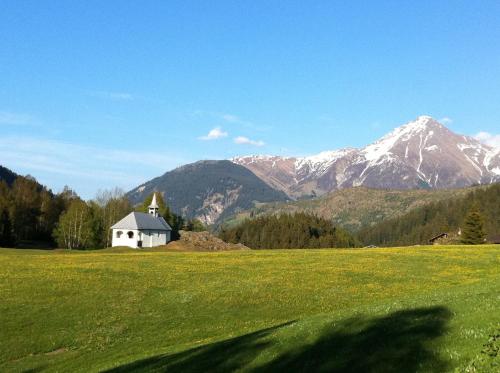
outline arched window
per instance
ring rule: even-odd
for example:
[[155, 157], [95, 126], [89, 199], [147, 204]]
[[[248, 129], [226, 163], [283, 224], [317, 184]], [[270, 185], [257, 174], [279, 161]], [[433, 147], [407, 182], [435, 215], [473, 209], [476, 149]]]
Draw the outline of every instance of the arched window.
[[127, 234], [130, 239], [134, 237], [134, 233], [131, 231], [130, 230]]
[[121, 231], [117, 231], [116, 233], [116, 237], [119, 238], [122, 236], [123, 232]]

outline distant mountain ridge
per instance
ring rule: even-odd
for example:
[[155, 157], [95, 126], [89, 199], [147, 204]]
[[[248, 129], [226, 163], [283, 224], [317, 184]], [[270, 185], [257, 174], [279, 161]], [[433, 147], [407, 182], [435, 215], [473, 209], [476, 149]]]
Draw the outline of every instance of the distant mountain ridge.
[[148, 195], [154, 191], [161, 192], [169, 205], [175, 213], [180, 214], [188, 218], [197, 218], [207, 225], [218, 223], [227, 216], [246, 209], [253, 207], [255, 202], [285, 201], [289, 198], [284, 192], [274, 189], [268, 185], [248, 169], [227, 160], [214, 161], [208, 160], [185, 165], [147, 182], [127, 193], [128, 198], [135, 204], [141, 203]]
[[245, 166], [271, 186], [282, 191], [295, 198], [307, 195], [321, 195], [339, 189], [361, 186], [376, 188], [403, 189], [434, 188], [457, 188], [477, 184], [489, 184], [500, 180], [500, 149], [492, 148], [471, 137], [455, 134], [433, 118], [426, 116], [420, 116], [415, 120], [397, 128], [379, 140], [361, 149], [349, 148], [324, 152], [317, 155], [302, 158], [292, 157], [266, 156], [265, 155], [236, 157], [230, 161]]

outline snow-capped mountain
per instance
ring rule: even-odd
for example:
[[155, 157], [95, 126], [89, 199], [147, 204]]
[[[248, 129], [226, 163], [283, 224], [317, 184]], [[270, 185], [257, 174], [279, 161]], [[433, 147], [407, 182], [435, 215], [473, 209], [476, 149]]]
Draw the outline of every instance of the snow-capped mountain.
[[415, 120], [397, 128], [379, 140], [361, 149], [350, 148], [324, 152], [308, 157], [250, 156], [233, 158], [232, 161], [249, 169], [271, 186], [284, 191], [290, 196], [319, 195], [338, 189], [356, 186], [403, 189], [418, 188], [447, 188], [468, 186], [474, 184], [484, 184], [500, 181], [500, 149], [494, 149], [473, 138], [456, 134], [429, 116], [420, 116]]

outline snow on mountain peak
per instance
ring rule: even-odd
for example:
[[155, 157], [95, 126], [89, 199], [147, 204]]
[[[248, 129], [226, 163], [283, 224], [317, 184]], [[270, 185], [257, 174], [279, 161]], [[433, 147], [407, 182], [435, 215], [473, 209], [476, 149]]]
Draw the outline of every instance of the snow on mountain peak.
[[398, 127], [374, 143], [365, 147], [362, 151], [364, 157], [369, 163], [369, 167], [379, 163], [385, 159], [390, 159], [392, 154], [391, 149], [399, 142], [406, 142], [410, 141], [412, 137], [417, 136], [423, 137], [425, 133], [426, 140], [434, 135], [434, 130], [444, 127], [428, 115], [421, 115], [415, 120]]
[[316, 163], [323, 162], [331, 162], [336, 160], [339, 158], [344, 156], [355, 149], [351, 148], [344, 148], [346, 149], [342, 149], [330, 151], [324, 151], [319, 153], [315, 155], [309, 156], [302, 158], [297, 161], [306, 162]]
[[305, 167], [309, 168], [309, 172], [317, 174], [321, 174], [327, 171], [328, 169], [334, 162], [352, 152], [357, 150], [353, 148], [347, 148], [343, 149], [329, 151], [324, 151], [314, 155], [295, 159], [295, 169], [299, 170]]
[[286, 160], [289, 159], [294, 159], [294, 157], [284, 157], [273, 155], [248, 155], [246, 156], [239, 156], [229, 159], [231, 162], [239, 164], [247, 164], [264, 161], [274, 161], [278, 159]]
[[415, 120], [407, 123], [400, 127], [398, 128], [403, 128], [408, 131], [415, 132], [419, 132], [424, 131], [430, 128], [431, 127], [445, 127], [440, 124], [440, 123], [430, 116], [425, 115], [421, 115], [423, 116], [420, 116]]
[[427, 115], [421, 115], [417, 117], [416, 121], [420, 121], [427, 122], [431, 120], [434, 120], [431, 116]]

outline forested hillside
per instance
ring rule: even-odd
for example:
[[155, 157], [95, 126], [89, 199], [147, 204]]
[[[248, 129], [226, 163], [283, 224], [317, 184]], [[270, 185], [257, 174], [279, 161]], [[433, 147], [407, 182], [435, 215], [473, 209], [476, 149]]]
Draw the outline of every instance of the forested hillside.
[[357, 236], [365, 245], [372, 244], [382, 246], [390, 246], [428, 244], [430, 238], [442, 233], [450, 233], [455, 236], [459, 230], [464, 228], [464, 219], [470, 211], [478, 210], [482, 218], [485, 232], [489, 237], [500, 234], [500, 183], [485, 188], [481, 187], [471, 189], [466, 195], [432, 203], [409, 212], [401, 217], [384, 221], [372, 227], [362, 229]]
[[6, 182], [6, 184], [10, 186], [13, 183], [17, 176], [16, 174], [7, 168], [0, 166], [0, 181], [2, 181]]
[[9, 185], [8, 180], [0, 180], [0, 247], [12, 246], [21, 241], [42, 241], [48, 243], [53, 243], [52, 233], [57, 223], [59, 217], [66, 207], [67, 199], [66, 200], [67, 193], [63, 193], [59, 195], [55, 195], [49, 190], [38, 183], [35, 179], [30, 177], [16, 176], [14, 180]]
[[[87, 201], [82, 200], [76, 193], [67, 187], [62, 192], [55, 194], [33, 178], [16, 175], [14, 182], [9, 186], [4, 180], [0, 180], [0, 247], [57, 247], [71, 249], [99, 249], [111, 246], [111, 232], [110, 227], [133, 210], [131, 205], [121, 189], [106, 190], [100, 191], [93, 200]], [[172, 228], [172, 239], [178, 239], [178, 230], [203, 230], [204, 226], [199, 221], [193, 220], [185, 220], [180, 216], [173, 214], [158, 194], [158, 202], [160, 206], [160, 214], [165, 218]], [[148, 195], [144, 203], [136, 209], [143, 212], [148, 210], [147, 206], [151, 203], [152, 195]]]
[[254, 219], [247, 220], [238, 226], [230, 228], [222, 228], [219, 237], [227, 242], [234, 243], [241, 243], [253, 249], [288, 249], [311, 248], [341, 248], [354, 247], [358, 244], [356, 240], [351, 234], [344, 230], [335, 226], [331, 221], [303, 213], [287, 214], [264, 216]]
[[464, 195], [469, 191], [467, 189], [431, 190], [401, 190], [371, 189], [363, 187], [357, 187], [336, 191], [314, 199], [260, 204], [254, 208], [239, 213], [228, 219], [225, 223], [231, 226], [237, 225], [248, 218], [266, 215], [302, 212], [315, 215], [330, 220], [336, 225], [354, 232], [364, 227], [374, 225], [382, 221], [400, 216], [411, 210], [432, 202]]
[[[1, 169], [9, 172], [2, 172], [2, 177], [0, 181], [0, 247], [28, 247], [32, 246], [41, 247], [63, 247], [72, 249], [99, 248], [110, 246], [110, 232], [109, 227], [132, 209], [128, 201], [120, 190], [106, 191], [99, 192], [94, 200], [88, 202], [81, 200], [77, 194], [67, 187], [57, 194], [39, 183], [31, 176], [20, 176], [6, 169]], [[8, 178], [13, 175], [14, 179]]]

